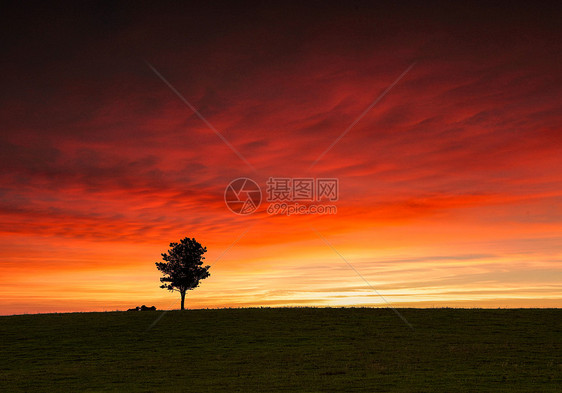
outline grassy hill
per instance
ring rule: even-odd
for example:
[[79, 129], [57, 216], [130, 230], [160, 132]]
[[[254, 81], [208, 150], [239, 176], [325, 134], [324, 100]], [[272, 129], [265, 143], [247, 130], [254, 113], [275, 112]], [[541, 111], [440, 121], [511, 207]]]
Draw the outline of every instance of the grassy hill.
[[0, 392], [258, 392], [367, 392], [388, 391], [411, 392], [562, 392], [562, 309], [516, 309], [492, 310], [470, 309], [400, 309], [416, 330], [411, 329], [389, 309], [296, 308], [270, 309], [175, 310], [167, 313], [147, 332], [148, 327], [162, 314], [158, 311], [26, 315], [0, 317]]

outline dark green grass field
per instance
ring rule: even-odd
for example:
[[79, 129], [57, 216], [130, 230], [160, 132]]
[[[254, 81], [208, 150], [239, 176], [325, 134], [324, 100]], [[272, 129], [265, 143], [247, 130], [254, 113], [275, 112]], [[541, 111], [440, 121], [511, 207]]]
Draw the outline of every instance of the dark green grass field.
[[403, 309], [399, 310], [414, 327], [413, 331], [389, 309], [264, 308], [256, 309], [194, 310], [168, 312], [151, 330], [145, 331], [162, 312], [122, 312], [31, 315], [0, 317], [0, 391], [45, 392], [358, 392], [396, 391], [405, 392], [562, 392], [562, 309], [516, 309], [508, 310], [452, 309]]

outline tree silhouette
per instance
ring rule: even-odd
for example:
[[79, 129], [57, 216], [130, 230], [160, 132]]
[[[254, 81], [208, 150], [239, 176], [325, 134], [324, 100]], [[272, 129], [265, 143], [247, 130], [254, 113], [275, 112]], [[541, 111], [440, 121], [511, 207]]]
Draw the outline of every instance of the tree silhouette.
[[194, 289], [199, 285], [200, 280], [204, 279], [210, 276], [209, 270], [210, 266], [202, 266], [204, 258], [203, 254], [208, 250], [193, 238], [191, 239], [186, 237], [178, 243], [170, 243], [170, 248], [167, 253], [161, 253], [164, 262], [155, 262], [157, 269], [163, 273], [163, 277], [159, 278], [163, 284], [161, 288], [180, 292], [181, 296], [181, 310], [184, 310], [184, 304], [186, 291]]

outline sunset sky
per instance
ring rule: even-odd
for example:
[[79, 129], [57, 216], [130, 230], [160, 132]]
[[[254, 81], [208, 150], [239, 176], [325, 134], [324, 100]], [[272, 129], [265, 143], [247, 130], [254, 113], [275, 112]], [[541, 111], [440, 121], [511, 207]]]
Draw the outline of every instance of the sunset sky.
[[[179, 295], [161, 289], [155, 264], [172, 241], [193, 236], [206, 247], [211, 276], [185, 298], [187, 308], [265, 306], [345, 306], [404, 307], [562, 307], [562, 41], [560, 8], [546, 2], [540, 6], [508, 2], [501, 6], [413, 2], [371, 3], [358, 1], [337, 3], [217, 3], [176, 6], [144, 3], [118, 4], [103, 2], [74, 5], [3, 6], [0, 111], [0, 314], [48, 312], [121, 310], [143, 304], [169, 309], [179, 307]], [[339, 178], [337, 215], [268, 215], [265, 201], [253, 215], [233, 215], [224, 202], [225, 187], [239, 176], [254, 179], [265, 192], [268, 177]], [[251, 169], [215, 132], [182, 101], [154, 70], [190, 103], [255, 170]], [[311, 168], [311, 164], [347, 129], [347, 133]]]

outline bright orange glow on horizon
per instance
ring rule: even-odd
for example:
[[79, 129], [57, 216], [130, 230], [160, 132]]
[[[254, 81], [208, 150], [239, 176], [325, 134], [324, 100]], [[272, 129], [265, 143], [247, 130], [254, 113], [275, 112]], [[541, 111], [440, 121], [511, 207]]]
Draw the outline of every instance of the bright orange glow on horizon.
[[[255, 10], [233, 17], [202, 10], [201, 19], [219, 18], [220, 34], [202, 22], [184, 23], [171, 12], [138, 11], [114, 31], [62, 39], [76, 30], [77, 21], [50, 28], [46, 19], [35, 26], [52, 32], [23, 46], [17, 40], [8, 50], [10, 80], [2, 101], [2, 171], [0, 175], [0, 314], [128, 309], [144, 303], [162, 309], [178, 308], [179, 295], [160, 289], [155, 263], [171, 242], [190, 236], [207, 246], [211, 276], [186, 297], [187, 308], [265, 306], [387, 306], [314, 231], [314, 227], [395, 307], [562, 307], [562, 78], [560, 74], [560, 44], [548, 21], [517, 24], [517, 11], [499, 21], [467, 16], [455, 27], [432, 13], [380, 16], [374, 10], [325, 10], [319, 14], [308, 8], [294, 17], [287, 26], [278, 19], [280, 10]], [[340, 190], [337, 215], [268, 216], [263, 209], [248, 217], [232, 215], [223, 201], [224, 189], [232, 179], [245, 176], [256, 180], [264, 190], [267, 177], [338, 177]], [[147, 58], [258, 171], [254, 174], [143, 62]], [[309, 165], [415, 60], [415, 66], [310, 170]], [[40, 67], [27, 61], [28, 52], [44, 59]]]

